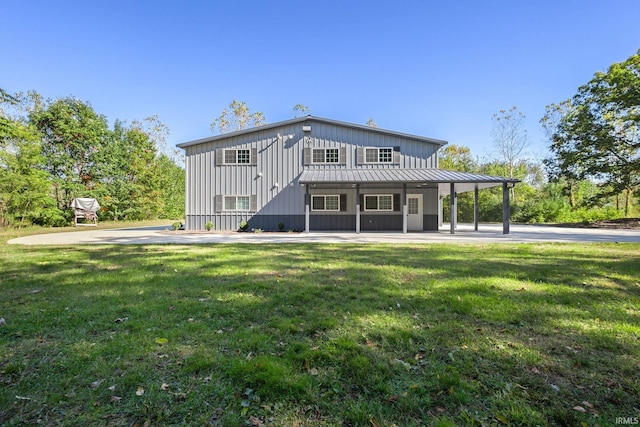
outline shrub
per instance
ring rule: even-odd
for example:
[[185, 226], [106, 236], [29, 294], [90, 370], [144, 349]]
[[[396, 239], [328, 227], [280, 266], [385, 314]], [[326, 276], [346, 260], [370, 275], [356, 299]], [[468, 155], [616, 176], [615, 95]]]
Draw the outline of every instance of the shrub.
[[207, 221], [204, 226], [206, 231], [210, 231], [214, 228], [214, 224], [210, 221]]
[[248, 226], [248, 222], [246, 221], [241, 221], [239, 225], [239, 230], [243, 232], [246, 231], [247, 231]]
[[172, 222], [172, 229], [175, 231], [180, 230], [182, 226], [182, 223], [178, 222], [174, 222], [173, 224]]
[[280, 222], [279, 221], [278, 226], [279, 231], [284, 231], [285, 227], [285, 223], [284, 222]]

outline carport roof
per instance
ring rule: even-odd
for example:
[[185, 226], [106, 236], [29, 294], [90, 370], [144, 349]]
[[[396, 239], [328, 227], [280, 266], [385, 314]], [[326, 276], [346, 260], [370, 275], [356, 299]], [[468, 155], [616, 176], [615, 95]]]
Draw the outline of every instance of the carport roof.
[[303, 171], [299, 179], [299, 184], [411, 184], [438, 185], [442, 195], [449, 194], [451, 183], [455, 183], [457, 192], [471, 191], [475, 188], [481, 189], [499, 186], [505, 183], [514, 184], [520, 181], [509, 178], [486, 175], [429, 168], [421, 169], [387, 168], [389, 169], [308, 169]]

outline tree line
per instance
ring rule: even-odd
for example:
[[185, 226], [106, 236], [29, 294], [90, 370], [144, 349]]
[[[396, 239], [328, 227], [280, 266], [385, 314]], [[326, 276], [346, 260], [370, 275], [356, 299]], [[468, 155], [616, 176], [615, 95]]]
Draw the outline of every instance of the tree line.
[[0, 226], [20, 226], [34, 224], [49, 226], [67, 225], [74, 216], [68, 205], [75, 197], [92, 197], [98, 199], [101, 209], [98, 214], [101, 219], [116, 220], [138, 220], [162, 218], [182, 218], [184, 214], [185, 174], [178, 157], [166, 153], [166, 137], [169, 131], [156, 115], [130, 123], [118, 120], [110, 127], [106, 117], [97, 113], [90, 104], [71, 97], [46, 100], [36, 92], [10, 94], [0, 88]]

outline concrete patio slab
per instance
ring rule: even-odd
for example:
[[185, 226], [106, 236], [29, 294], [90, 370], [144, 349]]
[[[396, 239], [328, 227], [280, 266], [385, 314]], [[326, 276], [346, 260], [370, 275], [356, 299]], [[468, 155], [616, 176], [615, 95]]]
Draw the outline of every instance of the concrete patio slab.
[[171, 231], [169, 226], [111, 229], [92, 229], [88, 230], [27, 236], [10, 240], [8, 244], [37, 245], [127, 244], [203, 244], [216, 243], [220, 244], [237, 243], [305, 243], [309, 242], [326, 243], [506, 243], [529, 242], [640, 242], [640, 231], [635, 230], [575, 228], [569, 228], [538, 225], [511, 225], [511, 235], [502, 235], [502, 224], [481, 224], [478, 232], [474, 231], [472, 225], [461, 224], [454, 235], [450, 235], [448, 225], [435, 232], [413, 232], [405, 234], [398, 232], [363, 232], [359, 234], [352, 232], [270, 233], [215, 233]]

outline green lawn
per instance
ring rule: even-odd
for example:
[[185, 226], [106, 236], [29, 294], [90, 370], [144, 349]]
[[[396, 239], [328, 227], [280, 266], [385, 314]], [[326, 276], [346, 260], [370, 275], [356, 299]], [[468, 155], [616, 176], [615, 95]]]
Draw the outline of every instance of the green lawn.
[[0, 316], [7, 322], [0, 326], [0, 425], [66, 425], [377, 426], [537, 425], [598, 426], [615, 425], [617, 417], [640, 417], [640, 244], [353, 245], [335, 244], [148, 246], [23, 247], [0, 244]]

